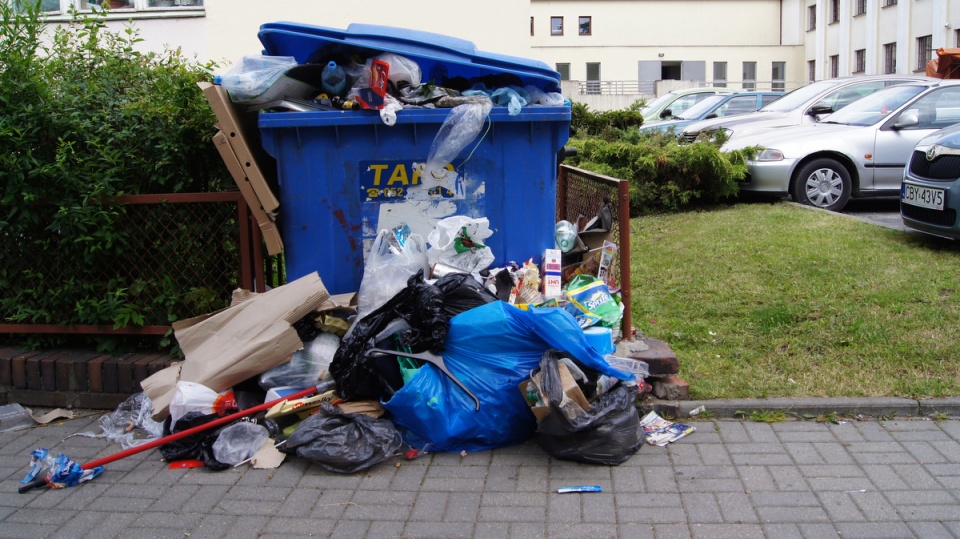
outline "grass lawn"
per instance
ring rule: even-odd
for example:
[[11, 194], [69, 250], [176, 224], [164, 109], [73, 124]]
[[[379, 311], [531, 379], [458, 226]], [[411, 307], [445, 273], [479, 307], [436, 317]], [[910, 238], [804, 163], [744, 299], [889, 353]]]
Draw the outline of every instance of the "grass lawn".
[[691, 398], [895, 396], [902, 397], [960, 396], [960, 243], [882, 228], [846, 217], [780, 202], [739, 204], [668, 215], [646, 216], [631, 220], [633, 322], [644, 334], [667, 342], [680, 358], [680, 376], [690, 383]]

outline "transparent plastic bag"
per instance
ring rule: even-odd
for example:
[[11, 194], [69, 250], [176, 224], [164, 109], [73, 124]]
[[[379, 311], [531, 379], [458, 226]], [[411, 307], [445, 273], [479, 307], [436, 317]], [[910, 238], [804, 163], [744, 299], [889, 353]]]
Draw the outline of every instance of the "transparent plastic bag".
[[449, 190], [453, 190], [450, 184], [455, 175], [445, 181], [448, 171], [447, 167], [480, 133], [493, 105], [488, 98], [474, 98], [474, 102], [458, 105], [453, 108], [441, 126], [432, 144], [421, 176], [425, 186], [430, 187], [441, 185]]
[[357, 297], [358, 305], [358, 319], [380, 307], [407, 286], [407, 280], [421, 270], [427, 275], [429, 269], [424, 241], [421, 235], [409, 233], [409, 227], [403, 225], [392, 230], [382, 229], [373, 243], [364, 265], [364, 271]]
[[302, 387], [309, 387], [317, 384], [322, 376], [327, 372], [340, 343], [340, 338], [331, 333], [322, 332], [313, 340], [305, 343], [304, 348], [294, 353], [289, 363], [271, 369], [260, 376], [259, 385], [266, 390], [281, 386]]
[[413, 60], [403, 56], [392, 53], [383, 53], [373, 58], [389, 64], [388, 81], [393, 84], [395, 88], [399, 88], [407, 86], [419, 86], [421, 82], [421, 71], [419, 65]]
[[[86, 432], [77, 433], [70, 436], [81, 436], [91, 438], [105, 438], [120, 445], [124, 450], [153, 440], [163, 436], [163, 424], [152, 419], [153, 412], [152, 401], [143, 393], [138, 393], [129, 397], [112, 412], [101, 416], [99, 423], [102, 433]], [[146, 432], [146, 437], [138, 435], [138, 428]]]
[[240, 421], [223, 429], [212, 446], [214, 458], [221, 463], [235, 466], [252, 457], [263, 445], [269, 437], [267, 429], [261, 425], [247, 421]]
[[298, 65], [296, 58], [289, 56], [273, 56], [258, 55], [254, 56], [245, 56], [225, 73], [217, 78], [218, 83], [226, 89], [232, 101], [239, 101], [251, 99], [259, 95], [265, 91], [291, 68]]
[[563, 106], [565, 103], [565, 99], [561, 93], [557, 92], [546, 92], [532, 85], [524, 86], [524, 90], [528, 93], [528, 104], [532, 105], [553, 106]]

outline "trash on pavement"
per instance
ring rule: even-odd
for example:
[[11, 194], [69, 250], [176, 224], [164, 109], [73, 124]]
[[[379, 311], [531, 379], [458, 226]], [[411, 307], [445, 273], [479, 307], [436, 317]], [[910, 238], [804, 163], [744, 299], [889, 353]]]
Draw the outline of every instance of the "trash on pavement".
[[247, 421], [239, 421], [226, 427], [221, 431], [212, 445], [213, 456], [219, 462], [233, 466], [237, 465], [250, 459], [262, 447], [269, 437], [267, 429], [261, 425]]
[[80, 436], [92, 438], [104, 438], [120, 444], [124, 450], [157, 439], [163, 435], [163, 424], [152, 419], [152, 402], [141, 392], [130, 396], [112, 412], [101, 416], [99, 423], [102, 433], [86, 432], [77, 433], [70, 436]]
[[602, 492], [602, 488], [599, 486], [569, 486], [567, 487], [559, 487], [557, 491], [559, 493], [572, 493], [595, 492]]
[[235, 291], [233, 305], [218, 312], [175, 323], [174, 332], [185, 357], [183, 362], [155, 373], [142, 382], [144, 393], [150, 398], [154, 408], [154, 418], [159, 419], [165, 416], [176, 389], [176, 383], [181, 380], [202, 384], [216, 392], [223, 391], [253, 376], [258, 375], [286, 361], [304, 345], [291, 325], [322, 304], [330, 296], [315, 272], [292, 282], [260, 294], [243, 291]]
[[641, 420], [641, 425], [647, 437], [647, 442], [653, 445], [664, 446], [680, 439], [695, 431], [696, 427], [680, 423], [671, 422], [663, 418], [654, 411], [649, 411]]
[[[604, 376], [559, 350], [549, 350], [543, 354], [538, 370], [530, 379], [535, 389], [533, 397], [523, 386], [522, 392], [529, 404], [532, 399], [535, 407], [541, 408], [541, 401], [549, 409], [538, 414], [538, 424], [534, 438], [538, 445], [555, 458], [598, 464], [617, 465], [625, 461], [637, 452], [644, 443], [645, 436], [635, 404], [637, 393], [636, 384], [615, 383], [611, 388], [604, 388], [601, 380]], [[581, 380], [575, 381], [569, 367], [571, 360]], [[581, 385], [592, 393], [584, 394]]]
[[384, 419], [376, 419], [363, 414], [347, 414], [329, 404], [324, 404], [318, 413], [310, 416], [301, 423], [288, 438], [281, 450], [298, 456], [317, 464], [328, 471], [342, 473], [353, 473], [367, 469], [394, 456], [404, 443], [399, 432], [391, 421]]

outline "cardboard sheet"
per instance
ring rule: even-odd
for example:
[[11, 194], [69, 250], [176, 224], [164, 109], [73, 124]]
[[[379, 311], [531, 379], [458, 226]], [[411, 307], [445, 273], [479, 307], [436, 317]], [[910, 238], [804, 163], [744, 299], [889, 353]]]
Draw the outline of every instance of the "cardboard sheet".
[[292, 354], [304, 346], [292, 324], [320, 306], [330, 297], [318, 274], [314, 272], [292, 282], [261, 294], [247, 292], [235, 293], [233, 305], [218, 312], [175, 323], [174, 333], [186, 358], [182, 363], [157, 372], [142, 382], [143, 391], [152, 401], [156, 419], [165, 418], [178, 380], [199, 383], [217, 392], [223, 391], [253, 376], [258, 375], [289, 360]]

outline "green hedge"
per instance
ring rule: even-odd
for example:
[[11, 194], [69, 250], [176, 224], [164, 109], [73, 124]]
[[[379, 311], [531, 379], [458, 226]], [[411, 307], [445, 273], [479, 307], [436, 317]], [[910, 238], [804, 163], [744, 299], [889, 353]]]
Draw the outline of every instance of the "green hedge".
[[[74, 266], [74, 273], [42, 264], [24, 272], [0, 267], [0, 312], [5, 313], [4, 323], [143, 325], [146, 304], [181, 301], [191, 293], [191, 283], [162, 286], [164, 292], [153, 292], [153, 297], [131, 300], [131, 287], [114, 279], [92, 280], [90, 276], [122, 259], [138, 230], [129, 226], [123, 207], [102, 203], [122, 194], [218, 191], [235, 187], [211, 140], [216, 119], [196, 82], [212, 80], [213, 64], [201, 64], [174, 50], [158, 53], [137, 51], [138, 32], [131, 24], [116, 32], [106, 28], [104, 12], [82, 15], [72, 12], [72, 23], [46, 27], [38, 3], [0, 2], [0, 193], [0, 234], [4, 258], [27, 255]], [[168, 319], [182, 316], [170, 311]]]

